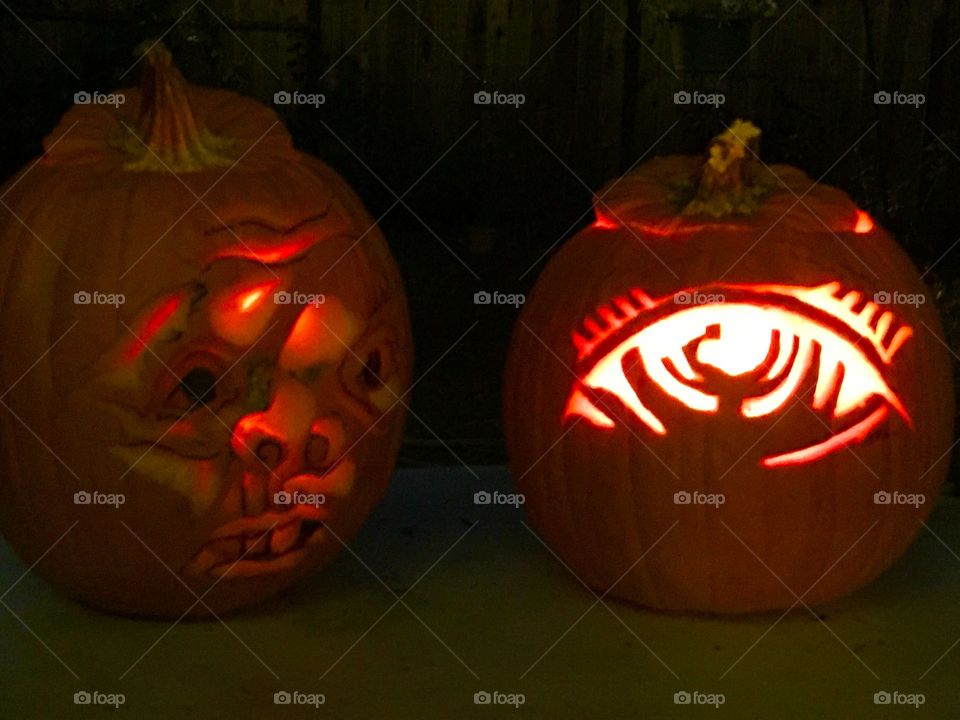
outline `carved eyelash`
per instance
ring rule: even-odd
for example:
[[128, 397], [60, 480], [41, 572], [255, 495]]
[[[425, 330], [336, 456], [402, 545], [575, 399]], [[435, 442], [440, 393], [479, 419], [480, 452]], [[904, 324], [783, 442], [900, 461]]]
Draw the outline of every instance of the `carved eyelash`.
[[744, 300], [762, 302], [765, 295], [779, 295], [796, 298], [837, 318], [869, 340], [886, 364], [913, 332], [910, 328], [897, 322], [894, 313], [871, 301], [863, 302], [863, 295], [857, 291], [844, 292], [839, 281], [811, 287], [775, 285], [719, 285], [702, 287], [696, 290], [685, 290], [656, 301], [639, 288], [632, 289], [626, 294], [613, 298], [610, 302], [597, 307], [593, 316], [587, 316], [582, 323], [583, 328], [573, 332], [573, 342], [578, 352], [578, 364], [593, 354], [596, 347], [602, 344], [646, 310], [653, 309], [667, 301], [688, 295], [693, 301], [699, 296], [723, 296], [725, 301], [729, 296], [744, 294]]

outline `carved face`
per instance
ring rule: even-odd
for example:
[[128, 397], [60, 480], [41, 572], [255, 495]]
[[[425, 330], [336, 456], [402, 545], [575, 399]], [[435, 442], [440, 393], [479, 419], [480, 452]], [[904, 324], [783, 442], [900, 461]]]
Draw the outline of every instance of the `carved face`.
[[153, 520], [136, 532], [182, 579], [199, 592], [216, 583], [218, 589], [246, 580], [280, 583], [336, 552], [371, 506], [367, 482], [382, 488], [380, 463], [365, 457], [371, 442], [393, 432], [392, 424], [379, 425], [384, 413], [395, 404], [407, 385], [406, 344], [402, 305], [375, 286], [344, 276], [351, 263], [335, 264], [356, 242], [352, 237], [325, 237], [322, 220], [307, 218], [284, 230], [250, 219], [229, 228], [214, 225], [204, 235], [224, 235], [224, 241], [189, 281], [139, 302], [116, 341], [105, 350], [68, 399], [78, 425], [87, 427], [83, 441], [100, 453], [125, 490], [124, 514], [149, 516]]

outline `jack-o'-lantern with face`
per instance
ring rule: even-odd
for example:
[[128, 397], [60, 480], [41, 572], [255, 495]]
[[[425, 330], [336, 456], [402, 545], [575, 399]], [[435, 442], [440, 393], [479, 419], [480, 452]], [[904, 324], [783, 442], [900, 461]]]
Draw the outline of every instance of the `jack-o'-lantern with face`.
[[512, 468], [534, 524], [559, 556], [587, 583], [601, 592], [663, 610], [714, 613], [751, 612], [828, 602], [870, 582], [905, 551], [936, 500], [947, 469], [952, 436], [953, 394], [949, 354], [933, 304], [910, 260], [890, 236], [840, 190], [813, 182], [796, 168], [759, 162], [759, 129], [739, 120], [711, 143], [707, 158], [679, 156], [654, 159], [602, 190], [595, 201], [596, 221], [559, 250], [537, 282], [514, 332], [505, 381], [505, 425]]
[[3, 344], [2, 473], [0, 480], [0, 527], [9, 543], [35, 571], [78, 599], [117, 612], [175, 617], [228, 611], [268, 597], [328, 563], [355, 534], [386, 488], [400, 441], [413, 347], [400, 277], [381, 234], [346, 183], [323, 163], [293, 148], [288, 134], [272, 110], [234, 93], [188, 85], [159, 44], [146, 53], [142, 87], [121, 93], [124, 103], [74, 105], [45, 143], [45, 155], [9, 181], [2, 193], [9, 210], [0, 221]]

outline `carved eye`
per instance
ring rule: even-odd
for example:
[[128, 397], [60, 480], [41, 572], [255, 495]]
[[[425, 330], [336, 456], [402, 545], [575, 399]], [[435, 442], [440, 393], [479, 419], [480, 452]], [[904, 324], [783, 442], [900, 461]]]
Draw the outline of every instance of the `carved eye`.
[[397, 402], [398, 367], [395, 360], [397, 356], [396, 341], [393, 331], [389, 327], [384, 325], [367, 333], [358, 340], [344, 360], [338, 371], [343, 387], [354, 400], [365, 409], [365, 419], [379, 415]]
[[[221, 381], [224, 370], [221, 363], [215, 358], [204, 353], [190, 357], [180, 364], [173, 366], [177, 378], [171, 378], [164, 395], [164, 410], [180, 414], [190, 411], [195, 411], [205, 406], [212, 406], [229, 394]], [[183, 370], [175, 370], [179, 366]]]
[[371, 390], [375, 390], [384, 385], [380, 375], [383, 370], [381, 352], [379, 348], [377, 348], [368, 353], [367, 357], [364, 362], [359, 379], [362, 385]]
[[197, 367], [192, 369], [180, 379], [178, 390], [188, 398], [205, 403], [213, 401], [216, 393], [215, 387], [217, 379], [211, 370], [201, 367]]
[[893, 408], [909, 426], [911, 419], [899, 398], [889, 386], [883, 374], [897, 351], [913, 332], [896, 321], [895, 316], [853, 290], [844, 294], [838, 282], [812, 287], [778, 285], [717, 285], [653, 299], [638, 289], [597, 309], [596, 317], [588, 317], [572, 338], [578, 351], [577, 380], [568, 399], [563, 419], [580, 416], [599, 428], [613, 428], [615, 423], [598, 403], [603, 392], [616, 396], [636, 419], [658, 435], [667, 435], [667, 428], [647, 406], [626, 374], [642, 370], [649, 383], [694, 412], [716, 413], [722, 396], [710, 391], [710, 380], [719, 374], [750, 379], [758, 386], [757, 392], [739, 401], [739, 415], [748, 420], [782, 412], [789, 401], [800, 393], [805, 379], [813, 376], [813, 410], [852, 422], [849, 427], [814, 444], [761, 459], [765, 467], [811, 462], [868, 437]]

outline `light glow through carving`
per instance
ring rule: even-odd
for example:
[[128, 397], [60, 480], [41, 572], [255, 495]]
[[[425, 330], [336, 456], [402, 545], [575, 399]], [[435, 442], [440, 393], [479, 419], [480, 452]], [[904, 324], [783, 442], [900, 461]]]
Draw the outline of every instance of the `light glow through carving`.
[[210, 302], [210, 321], [217, 335], [227, 341], [238, 346], [244, 346], [254, 341], [265, 328], [276, 308], [272, 295], [280, 285], [280, 280], [269, 280], [252, 284], [248, 281], [239, 287], [230, 287], [221, 292]]
[[874, 226], [874, 222], [868, 213], [862, 210], [857, 210], [857, 218], [853, 230], [857, 234], [865, 234], [870, 232]]
[[[578, 415], [594, 426], [608, 430], [615, 427], [612, 410], [603, 403], [604, 392], [614, 396], [641, 423], [658, 435], [667, 435], [667, 427], [640, 397], [653, 387], [695, 412], [716, 413], [726, 398], [710, 389], [720, 374], [758, 386], [758, 392], [739, 399], [738, 415], [748, 421], [781, 413], [810, 386], [813, 390], [811, 406], [830, 421], [849, 421], [851, 426], [812, 445], [761, 459], [763, 466], [773, 467], [811, 462], [868, 437], [893, 409], [911, 427], [912, 421], [899, 396], [890, 388], [884, 374], [895, 354], [913, 332], [895, 318], [894, 314], [854, 291], [845, 291], [837, 281], [817, 286], [767, 285], [717, 285], [688, 290], [654, 300], [638, 288], [614, 299], [586, 318], [572, 337], [578, 354], [577, 377], [564, 409], [564, 421]], [[631, 378], [639, 371], [647, 379], [640, 392]]]
[[180, 306], [182, 298], [178, 293], [165, 299], [152, 311], [143, 324], [142, 328], [136, 333], [136, 337], [129, 343], [124, 353], [124, 360], [131, 362], [139, 358], [147, 347], [159, 334], [164, 327], [169, 323]]

